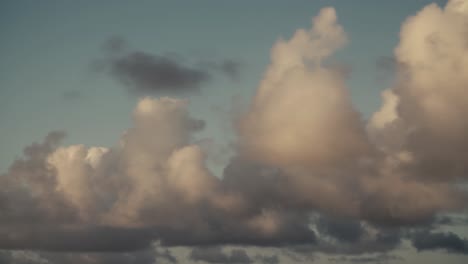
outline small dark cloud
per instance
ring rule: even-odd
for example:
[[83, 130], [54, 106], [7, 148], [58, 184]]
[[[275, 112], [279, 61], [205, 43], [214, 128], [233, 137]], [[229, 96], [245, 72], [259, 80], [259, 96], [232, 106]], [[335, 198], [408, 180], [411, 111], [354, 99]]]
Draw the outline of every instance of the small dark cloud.
[[442, 232], [434, 233], [427, 231], [424, 231], [417, 233], [413, 236], [412, 241], [413, 246], [419, 251], [434, 250], [440, 249], [449, 252], [453, 253], [468, 254], [468, 240], [462, 238], [455, 234], [450, 232], [444, 233]]
[[207, 61], [191, 64], [185, 63], [178, 55], [158, 54], [153, 54], [142, 51], [129, 51], [126, 42], [123, 38], [117, 36], [113, 36], [104, 43], [103, 47], [107, 57], [102, 61], [93, 62], [93, 68], [98, 69], [103, 69], [116, 79], [122, 83], [132, 92], [143, 93], [162, 92], [177, 93], [184, 92], [199, 91], [201, 86], [208, 83], [217, 74], [222, 74], [227, 76], [231, 79], [238, 79], [240, 70], [240, 64], [234, 60], [226, 59], [218, 61]]
[[169, 57], [154, 55], [140, 51], [136, 51], [114, 59], [111, 63], [111, 71], [112, 75], [124, 83], [126, 86], [141, 92], [162, 91], [179, 91], [198, 90], [202, 84], [208, 82], [211, 78], [211, 73], [189, 66], [183, 65]]
[[196, 261], [203, 261], [209, 263], [213, 263], [236, 264], [248, 264], [254, 261], [246, 254], [245, 250], [239, 249], [234, 249], [229, 253], [224, 253], [220, 247], [204, 247], [202, 248], [194, 248], [190, 255], [190, 259]]

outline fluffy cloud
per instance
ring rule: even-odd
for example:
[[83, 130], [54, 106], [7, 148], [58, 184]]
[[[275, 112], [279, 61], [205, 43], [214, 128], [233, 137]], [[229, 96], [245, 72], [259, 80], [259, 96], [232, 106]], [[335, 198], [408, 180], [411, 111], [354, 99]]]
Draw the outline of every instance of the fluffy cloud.
[[[390, 172], [400, 174], [401, 184], [389, 183], [396, 187], [411, 184], [413, 189], [408, 191], [406, 200], [416, 201], [421, 212], [426, 211], [420, 216], [429, 215], [436, 211], [444, 209], [453, 209], [463, 205], [466, 199], [454, 185], [468, 176], [466, 167], [468, 143], [465, 134], [468, 128], [465, 117], [468, 112], [467, 89], [468, 75], [465, 69], [468, 67], [468, 53], [466, 29], [468, 23], [467, 2], [463, 0], [448, 1], [446, 8], [441, 8], [435, 4], [428, 5], [417, 14], [411, 17], [403, 24], [400, 35], [400, 42], [395, 51], [395, 59], [397, 67], [397, 80], [393, 88], [383, 92], [383, 105], [380, 111], [376, 112], [370, 121], [368, 129], [375, 143], [389, 157], [393, 157], [394, 161]], [[399, 199], [395, 196], [385, 200], [389, 201]], [[410, 213], [402, 210], [402, 214]]]
[[25, 149], [25, 158], [15, 162], [6, 175], [2, 175], [2, 186], [10, 186], [2, 190], [1, 203], [7, 213], [2, 215], [0, 247], [8, 249], [31, 249], [61, 251], [128, 251], [148, 248], [152, 242], [160, 241], [164, 245], [186, 245], [227, 243], [269, 245], [276, 244], [314, 242], [314, 232], [308, 229], [305, 215], [287, 214], [271, 208], [256, 208], [251, 211], [250, 202], [236, 189], [225, 186], [219, 178], [215, 177], [205, 165], [205, 156], [200, 147], [194, 143], [194, 133], [203, 128], [203, 121], [191, 118], [187, 109], [187, 101], [167, 98], [156, 99], [142, 98], [133, 112], [133, 126], [124, 133], [117, 146], [111, 148], [76, 146], [59, 147], [58, 143], [63, 135], [59, 133], [50, 133], [42, 143], [36, 143]]
[[[298, 30], [289, 41], [281, 40], [273, 47], [271, 54], [272, 61], [257, 91], [250, 108], [241, 120], [239, 127], [241, 155], [261, 164], [280, 170], [287, 179], [282, 186], [290, 203], [311, 210], [357, 218], [384, 225], [411, 225], [431, 220], [437, 212], [456, 209], [463, 206], [465, 199], [452, 180], [464, 173], [466, 140], [464, 134], [467, 128], [463, 123], [463, 109], [468, 106], [462, 89], [468, 82], [462, 69], [466, 68], [466, 16], [462, 2], [451, 1], [443, 11], [436, 5], [429, 5], [403, 25], [400, 43], [396, 50], [396, 65], [402, 65], [398, 71], [399, 80], [397, 88], [383, 92], [384, 105], [372, 118], [366, 126], [351, 104], [343, 77], [325, 63], [334, 52], [346, 43], [346, 35], [338, 23], [334, 9], [323, 9], [315, 19], [311, 30]], [[439, 107], [424, 107], [427, 96]], [[434, 112], [436, 108], [444, 112]]]
[[271, 63], [266, 72], [249, 111], [244, 117], [240, 125], [240, 131], [242, 138], [241, 144], [246, 154], [254, 159], [276, 166], [304, 165], [311, 166], [347, 161], [350, 156], [357, 156], [365, 154], [369, 149], [359, 115], [352, 106], [344, 81], [344, 77], [335, 68], [327, 68], [324, 63], [327, 58], [346, 43], [347, 38], [342, 28], [337, 22], [335, 10], [331, 8], [326, 8], [315, 18], [313, 28], [309, 30], [299, 29], [290, 40], [280, 40], [274, 46], [271, 53]]
[[[417, 14], [409, 19], [403, 24], [400, 36], [400, 42], [395, 51], [395, 58], [399, 66], [398, 79], [394, 88], [384, 92], [384, 103], [381, 111], [375, 114], [371, 122], [373, 127], [389, 137], [400, 137], [399, 149], [407, 151], [415, 158], [408, 166], [411, 173], [427, 180], [445, 181], [460, 177], [466, 177], [466, 157], [468, 144], [465, 134], [468, 127], [465, 117], [468, 112], [467, 90], [468, 76], [466, 69], [468, 65], [468, 55], [466, 27], [468, 23], [468, 19], [466, 7], [467, 1], [448, 1], [447, 6], [443, 9], [434, 4], [427, 6]], [[399, 126], [398, 130], [389, 132], [395, 125]], [[406, 136], [393, 136], [398, 133]]]

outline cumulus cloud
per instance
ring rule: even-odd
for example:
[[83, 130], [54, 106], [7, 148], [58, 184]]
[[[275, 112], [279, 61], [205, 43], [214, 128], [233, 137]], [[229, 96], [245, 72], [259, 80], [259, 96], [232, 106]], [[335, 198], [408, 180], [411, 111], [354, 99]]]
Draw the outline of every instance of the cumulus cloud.
[[130, 92], [135, 92], [138, 94], [145, 94], [158, 91], [161, 92], [170, 92], [174, 93], [183, 92], [198, 91], [201, 86], [209, 82], [215, 74], [220, 73], [234, 79], [239, 78], [240, 69], [240, 65], [237, 61], [230, 59], [226, 59], [218, 61], [207, 61], [193, 65], [188, 64], [183, 62], [175, 56], [153, 54], [142, 51], [127, 51], [127, 46], [125, 40], [119, 37], [110, 37], [104, 45], [107, 57], [101, 64], [108, 73], [126, 86]]
[[245, 153], [254, 159], [276, 166], [305, 165], [312, 166], [347, 161], [349, 156], [353, 155], [357, 156], [365, 154], [369, 149], [359, 115], [352, 105], [341, 73], [332, 67], [328, 68], [324, 65], [324, 61], [347, 42], [347, 37], [342, 27], [338, 24], [335, 9], [325, 7], [315, 19], [312, 29], [308, 30], [302, 29], [298, 30], [290, 40], [280, 40], [274, 46], [271, 52], [271, 62], [258, 89], [249, 111], [241, 121], [240, 128], [242, 139], [241, 143]]
[[[468, 145], [465, 133], [468, 127], [465, 117], [468, 110], [468, 103], [466, 95], [466, 86], [468, 82], [468, 76], [465, 70], [468, 65], [468, 51], [466, 29], [468, 19], [465, 0], [449, 1], [443, 9], [435, 4], [428, 5], [415, 15], [406, 20], [401, 29], [400, 42], [395, 50], [395, 59], [397, 67], [397, 79], [393, 87], [383, 92], [383, 104], [381, 110], [375, 113], [369, 122], [368, 130], [378, 147], [394, 160], [391, 172], [403, 175], [405, 184], [410, 183], [413, 187], [406, 200], [420, 201], [418, 211], [423, 212], [417, 219], [430, 215], [439, 210], [456, 208], [465, 205], [466, 198], [454, 184], [466, 179], [467, 150]], [[398, 199], [395, 195], [392, 200]]]
[[[396, 63], [403, 66], [398, 70], [399, 82], [397, 88], [383, 92], [384, 104], [366, 126], [352, 105], [342, 76], [324, 62], [346, 43], [347, 37], [340, 25], [333, 9], [323, 9], [317, 17], [311, 30], [298, 30], [289, 41], [281, 40], [276, 43], [271, 52], [271, 62], [259, 87], [250, 107], [241, 119], [239, 126], [241, 155], [261, 164], [280, 170], [287, 179], [282, 188], [291, 188], [288, 194], [289, 201], [296, 201], [309, 210], [317, 210], [327, 213], [358, 218], [382, 225], [412, 225], [431, 220], [437, 212], [456, 209], [463, 206], [465, 198], [451, 180], [462, 174], [466, 163], [464, 159], [465, 139], [462, 115], [457, 119], [452, 119], [467, 105], [462, 87], [468, 83], [465, 75], [462, 71], [466, 49], [465, 29], [466, 15], [458, 2], [449, 2], [445, 10], [441, 10], [436, 4], [430, 5], [403, 24], [400, 43], [396, 50]], [[430, 128], [422, 116], [416, 115], [424, 109], [418, 107], [418, 102], [423, 102], [425, 92], [443, 105], [446, 112], [428, 112], [424, 114], [430, 122], [439, 120], [437, 125]], [[437, 49], [441, 54], [435, 55], [430, 39], [438, 39]], [[413, 90], [422, 94], [407, 93]], [[449, 96], [455, 95], [452, 102]], [[426, 45], [427, 51], [420, 47]]]
[[[395, 51], [395, 59], [398, 65], [402, 65], [398, 75], [398, 79], [394, 87], [384, 92], [384, 103], [381, 110], [375, 114], [372, 120], [372, 126], [382, 134], [393, 135], [397, 133], [406, 135], [400, 141], [400, 150], [408, 151], [414, 158], [407, 168], [412, 174], [427, 180], [445, 181], [456, 178], [466, 177], [466, 150], [468, 145], [465, 134], [468, 125], [464, 118], [468, 110], [468, 106], [466, 85], [468, 81], [468, 75], [465, 70], [468, 65], [468, 53], [466, 27], [468, 21], [466, 7], [466, 1], [448, 1], [446, 8], [441, 8], [435, 4], [428, 5], [417, 14], [409, 19], [403, 24], [400, 36], [400, 42]], [[397, 122], [399, 127], [397, 131], [388, 132], [387, 126], [391, 129]]]
[[155, 99], [142, 98], [133, 112], [133, 126], [124, 133], [117, 146], [109, 148], [75, 145], [59, 147], [59, 141], [63, 135], [59, 133], [50, 133], [42, 143], [35, 143], [25, 149], [25, 158], [15, 162], [7, 173], [1, 177], [2, 185], [10, 188], [2, 188], [1, 203], [3, 208], [0, 247], [6, 249], [28, 249], [62, 251], [131, 251], [148, 248], [156, 240], [167, 246], [182, 245], [247, 244], [262, 245], [276, 245], [314, 242], [314, 231], [308, 229], [306, 214], [284, 214], [275, 208], [251, 208], [249, 199], [243, 196], [239, 190], [225, 186], [220, 179], [214, 176], [204, 163], [206, 158], [200, 146], [194, 144], [194, 134], [203, 128], [204, 122], [191, 117], [188, 112], [188, 101], [168, 98]]

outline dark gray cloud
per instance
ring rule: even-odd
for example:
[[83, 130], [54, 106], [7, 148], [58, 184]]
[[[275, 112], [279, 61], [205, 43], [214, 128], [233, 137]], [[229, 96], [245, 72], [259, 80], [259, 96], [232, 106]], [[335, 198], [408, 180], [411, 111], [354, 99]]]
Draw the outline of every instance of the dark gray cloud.
[[147, 250], [131, 252], [94, 253], [79, 253], [57, 252], [31, 251], [0, 251], [0, 264], [60, 264], [64, 263], [75, 264], [143, 264], [166, 263], [178, 263], [177, 260], [168, 249], [163, 249], [156, 248]]
[[451, 232], [444, 233], [442, 232], [436, 232], [424, 231], [415, 234], [412, 239], [412, 243], [415, 248], [419, 251], [431, 250], [430, 251], [439, 249], [442, 250], [446, 250], [447, 252], [463, 254], [468, 254], [468, 240], [460, 237], [458, 235]]
[[395, 255], [384, 254], [386, 253], [382, 254], [373, 255], [365, 256], [346, 256], [330, 258], [328, 259], [332, 262], [339, 263], [357, 263], [355, 264], [364, 263], [373, 263], [377, 264], [384, 263], [389, 263], [389, 261], [401, 261], [405, 260], [402, 257]]
[[170, 228], [162, 228], [157, 234], [157, 238], [160, 239], [162, 245], [167, 246], [199, 246], [234, 245], [245, 246], [252, 245], [264, 247], [278, 247], [290, 245], [311, 244], [315, 243], [316, 239], [315, 233], [306, 226], [302, 221], [296, 223], [294, 219], [289, 220], [292, 222], [285, 222], [283, 226], [273, 235], [269, 236], [264, 236], [241, 224], [245, 220], [241, 216], [228, 221], [228, 217], [236, 217], [236, 215], [232, 215], [216, 216], [215, 214], [220, 212], [213, 211], [208, 213], [206, 220], [208, 225], [207, 230], [195, 230], [192, 228], [174, 230]]
[[171, 94], [182, 92], [198, 91], [202, 85], [207, 84], [217, 74], [225, 75], [232, 79], [238, 79], [240, 72], [240, 63], [231, 59], [226, 59], [217, 61], [211, 60], [198, 63], [190, 64], [185, 63], [176, 56], [152, 54], [144, 51], [127, 51], [127, 45], [125, 39], [115, 36], [108, 39], [103, 46], [107, 57], [104, 61], [98, 63], [115, 78], [121, 82], [132, 92], [142, 93], [163, 92], [168, 92]]
[[107, 227], [91, 227], [75, 226], [71, 228], [52, 226], [35, 226], [31, 224], [27, 226], [17, 226], [11, 224], [0, 228], [0, 249], [23, 250], [38, 250], [76, 252], [117, 252], [141, 250], [150, 247], [152, 242], [155, 238], [154, 230], [149, 229], [135, 229]]
[[334, 217], [320, 217], [317, 223], [317, 227], [320, 232], [335, 238], [342, 241], [352, 243], [358, 241], [364, 235], [366, 231], [362, 225], [358, 220], [346, 218]]
[[183, 91], [198, 90], [200, 86], [208, 81], [212, 78], [208, 72], [188, 66], [183, 65], [169, 57], [153, 55], [140, 51], [136, 51], [117, 58], [111, 61], [111, 71], [112, 75], [122, 82], [128, 87], [137, 91], [143, 92], [160, 91]]
[[201, 248], [194, 248], [190, 255], [190, 259], [196, 261], [201, 261], [209, 263], [240, 264], [248, 264], [254, 261], [246, 254], [245, 250], [239, 249], [234, 249], [230, 251], [230, 253], [223, 252], [223, 250], [219, 247], [205, 247]]
[[[398, 248], [406, 237], [402, 229], [394, 229], [363, 226], [357, 227], [354, 222], [351, 224], [343, 222], [343, 218], [332, 219], [328, 216], [326, 217], [320, 217], [315, 221], [318, 230], [316, 243], [307, 245], [298, 245], [286, 247], [290, 254], [295, 255], [312, 257], [316, 253], [323, 253], [331, 255], [351, 255], [374, 254], [388, 253]], [[354, 230], [352, 232], [348, 230]]]

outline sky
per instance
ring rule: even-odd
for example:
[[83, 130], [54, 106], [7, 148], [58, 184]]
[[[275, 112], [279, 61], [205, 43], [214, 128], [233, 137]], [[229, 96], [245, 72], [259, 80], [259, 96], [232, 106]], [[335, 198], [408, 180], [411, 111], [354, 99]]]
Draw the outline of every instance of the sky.
[[468, 124], [465, 117], [468, 112], [468, 0], [432, 1], [427, 0], [361, 1], [326, 0], [268, 1], [59, 1], [5, 0], [0, 3], [0, 167], [0, 264], [21, 263], [440, 263], [466, 263], [468, 259], [468, 226], [466, 182], [468, 178]]

